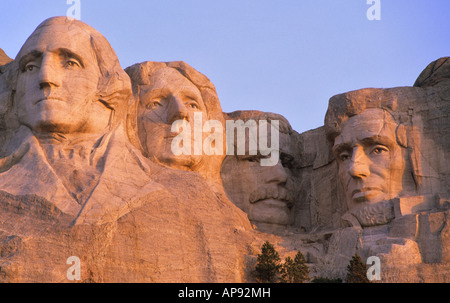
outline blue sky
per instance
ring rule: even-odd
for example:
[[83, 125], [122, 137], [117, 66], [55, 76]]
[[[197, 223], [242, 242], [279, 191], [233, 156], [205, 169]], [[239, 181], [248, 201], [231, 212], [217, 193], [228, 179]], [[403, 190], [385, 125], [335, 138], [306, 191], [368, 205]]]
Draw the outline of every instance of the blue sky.
[[[367, 87], [381, 87], [412, 86], [419, 73], [432, 61], [445, 56], [450, 56], [450, 0], [381, 0], [380, 20], [368, 21], [366, 13], [371, 6], [366, 0], [143, 0], [134, 1], [80, 0], [80, 19], [95, 28], [107, 38], [115, 50], [123, 68], [142, 61], [185, 61], [210, 78], [215, 85], [224, 111], [253, 109], [278, 113], [286, 117], [298, 133], [322, 126], [329, 98], [336, 94]], [[0, 45], [10, 57], [15, 57], [21, 46], [40, 22], [49, 17], [66, 15], [71, 5], [65, 0], [1, 0]]]

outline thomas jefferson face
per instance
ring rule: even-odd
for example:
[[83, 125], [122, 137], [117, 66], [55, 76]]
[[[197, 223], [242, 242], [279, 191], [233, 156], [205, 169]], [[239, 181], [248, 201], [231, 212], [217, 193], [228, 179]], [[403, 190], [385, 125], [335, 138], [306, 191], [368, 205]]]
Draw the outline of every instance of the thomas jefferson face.
[[340, 135], [335, 138], [333, 152], [338, 162], [340, 180], [346, 192], [347, 202], [350, 209], [362, 204], [374, 203], [397, 196], [402, 189], [402, 180], [405, 164], [402, 149], [396, 139], [396, 132], [397, 124], [389, 113], [381, 109], [368, 109], [360, 114], [354, 116], [345, 121]]
[[[149, 157], [154, 159], [159, 162], [175, 168], [189, 170], [200, 162], [202, 155], [175, 155], [171, 147], [172, 139], [179, 134], [171, 131], [172, 123], [178, 120], [187, 120], [190, 124], [192, 133], [194, 129], [194, 113], [198, 112], [203, 113], [201, 121], [206, 122], [206, 109], [200, 91], [195, 85], [176, 70], [168, 67], [156, 70], [151, 76], [150, 85], [144, 85], [140, 87], [138, 114], [138, 129], [139, 137], [147, 152]], [[190, 138], [194, 140], [194, 134]]]
[[18, 57], [20, 71], [17, 83], [16, 96], [19, 121], [23, 124], [28, 126], [37, 133], [58, 132], [67, 134], [72, 133], [92, 133], [102, 131], [107, 127], [111, 112], [102, 104], [96, 101], [97, 86], [100, 74], [96, 58], [91, 46], [89, 33], [75, 26], [62, 24], [42, 27], [33, 33], [22, 48]]

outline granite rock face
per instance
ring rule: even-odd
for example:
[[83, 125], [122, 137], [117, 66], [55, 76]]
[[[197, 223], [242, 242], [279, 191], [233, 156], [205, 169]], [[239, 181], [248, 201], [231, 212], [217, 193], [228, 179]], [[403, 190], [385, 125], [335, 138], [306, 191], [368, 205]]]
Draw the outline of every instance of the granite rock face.
[[[226, 194], [238, 207], [248, 214], [249, 220], [262, 230], [270, 231], [283, 230], [294, 222], [294, 205], [298, 197], [296, 187], [298, 175], [295, 169], [295, 133], [287, 120], [280, 115], [255, 111], [238, 111], [226, 114], [227, 120], [237, 124], [242, 121], [242, 125], [248, 125], [249, 134], [242, 143], [246, 150], [239, 154], [239, 130], [232, 144], [234, 153], [226, 156], [221, 167], [221, 177]], [[263, 161], [274, 155], [261, 153], [261, 138], [255, 135], [265, 131], [267, 126], [268, 142], [272, 141], [275, 131], [277, 134], [278, 156], [272, 165], [264, 165]], [[254, 132], [255, 138], [252, 138], [252, 129]], [[267, 120], [267, 124], [259, 122]]]
[[0, 48], [0, 65], [5, 65], [10, 62], [13, 60], [5, 53], [3, 49]]
[[67, 281], [68, 258], [77, 256], [83, 269], [80, 279], [84, 281], [113, 282], [145, 281], [154, 282], [209, 282], [242, 281], [242, 260], [247, 247], [243, 240], [251, 226], [246, 216], [219, 191], [209, 185], [206, 178], [196, 172], [172, 169], [146, 158], [129, 135], [131, 127], [127, 121], [135, 107], [130, 78], [121, 67], [112, 48], [102, 35], [82, 22], [61, 17], [45, 20], [28, 39], [13, 62], [6, 66], [2, 85], [5, 122], [2, 140], [2, 158], [0, 163], [1, 219], [1, 277], [3, 281], [50, 282]]
[[214, 86], [208, 78], [184, 62], [141, 62], [124, 69], [105, 37], [83, 22], [63, 17], [46, 19], [31, 35], [13, 61], [0, 48], [0, 282], [255, 282], [253, 271], [261, 244], [266, 241], [273, 243], [282, 257], [294, 257], [298, 249], [305, 255], [312, 277], [345, 278], [348, 263], [355, 253], [365, 260], [375, 256], [381, 261], [380, 282], [450, 282], [450, 85], [449, 58], [441, 58], [428, 65], [411, 87], [367, 88], [331, 96], [322, 127], [301, 133], [296, 132], [282, 115], [255, 110], [223, 112]]
[[[364, 258], [379, 256], [382, 265], [381, 282], [449, 282], [449, 265], [445, 258], [448, 245], [448, 237], [444, 231], [447, 225], [449, 188], [448, 183], [450, 165], [448, 159], [450, 150], [448, 145], [450, 100], [448, 74], [446, 70], [446, 57], [429, 65], [419, 77], [414, 87], [403, 87], [384, 89], [369, 88], [337, 95], [331, 98], [325, 120], [326, 133], [337, 163], [340, 194], [339, 201], [345, 201], [347, 210], [341, 217], [343, 225], [361, 230], [357, 235], [351, 234], [355, 244], [347, 249], [346, 259], [355, 251]], [[342, 245], [327, 252], [331, 259], [337, 254], [341, 255]], [[349, 233], [336, 233], [335, 236], [343, 239], [335, 241], [346, 243]], [[343, 277], [344, 267], [334, 274]], [[331, 260], [333, 270], [341, 267]]]
[[[88, 282], [215, 282], [242, 281], [243, 270], [242, 265], [243, 259], [247, 252], [246, 242], [250, 239], [249, 230], [244, 217], [237, 216], [234, 209], [229, 205], [224, 205], [198, 176], [188, 173], [159, 172], [157, 179], [171, 188], [175, 182], [178, 186], [178, 190], [166, 190], [143, 198], [142, 206], [134, 209], [113, 222], [98, 224], [81, 224], [73, 225], [71, 216], [63, 213], [48, 201], [36, 196], [14, 196], [2, 193], [1, 221], [2, 233], [1, 259], [2, 281], [13, 282], [67, 282], [66, 274], [69, 267], [65, 261], [73, 255], [80, 259], [81, 267], [81, 281]], [[186, 192], [186, 188], [191, 188], [191, 192]]]

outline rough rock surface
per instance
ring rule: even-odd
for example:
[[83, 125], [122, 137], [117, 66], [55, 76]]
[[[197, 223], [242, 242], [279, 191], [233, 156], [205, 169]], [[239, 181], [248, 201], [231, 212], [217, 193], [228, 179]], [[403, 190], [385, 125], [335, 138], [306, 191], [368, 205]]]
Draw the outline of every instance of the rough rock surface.
[[[12, 196], [3, 192], [1, 200], [0, 225], [2, 243], [0, 268], [2, 281], [15, 282], [67, 282], [66, 273], [69, 267], [65, 261], [71, 256], [80, 257], [82, 269], [81, 281], [94, 282], [241, 282], [243, 273], [243, 256], [247, 254], [247, 242], [250, 236], [251, 227], [246, 223], [246, 218], [232, 205], [222, 203], [199, 177], [188, 172], [166, 173], [157, 173], [159, 182], [166, 185], [171, 189], [145, 198], [142, 207], [133, 210], [115, 221], [101, 224], [89, 224], [73, 225], [71, 217], [64, 214], [47, 201], [35, 196]], [[192, 189], [186, 193], [186, 188]]]
[[[255, 282], [253, 272], [262, 243], [268, 241], [274, 244], [282, 259], [300, 250], [306, 258], [311, 277], [345, 278], [348, 263], [355, 253], [364, 259], [375, 255], [381, 260], [381, 282], [450, 282], [450, 85], [449, 58], [441, 58], [429, 64], [411, 87], [367, 88], [331, 96], [323, 126], [303, 133], [297, 133], [283, 116], [256, 110], [223, 113], [213, 84], [203, 75], [184, 62], [142, 62], [123, 70], [113, 49], [100, 33], [80, 21], [58, 17], [45, 20], [27, 40], [15, 59], [10, 59], [0, 48], [0, 282], [70, 282], [71, 256], [80, 259], [80, 282]], [[186, 154], [176, 157], [171, 148], [171, 124], [178, 120], [193, 123], [198, 116], [215, 121], [216, 128], [224, 128], [227, 121], [267, 121], [271, 138], [279, 135], [279, 160], [271, 166], [260, 165], [267, 156], [260, 148], [250, 156], [250, 139], [245, 139], [247, 155]], [[209, 147], [214, 151], [219, 142], [211, 140]], [[57, 47], [57, 51], [47, 52], [49, 43]], [[42, 60], [56, 55], [58, 60]], [[257, 134], [264, 129], [258, 123]]]
[[5, 53], [3, 49], [0, 48], [0, 65], [4, 65], [12, 61], [12, 59]]

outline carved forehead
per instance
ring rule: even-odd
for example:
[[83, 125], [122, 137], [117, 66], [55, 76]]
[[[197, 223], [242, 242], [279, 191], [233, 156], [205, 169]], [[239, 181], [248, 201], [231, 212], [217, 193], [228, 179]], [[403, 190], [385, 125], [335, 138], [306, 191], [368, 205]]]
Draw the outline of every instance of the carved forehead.
[[154, 71], [153, 73], [149, 75], [150, 80], [149, 84], [141, 86], [141, 91], [150, 89], [168, 87], [174, 90], [183, 88], [185, 89], [189, 89], [196, 92], [200, 97], [200, 92], [198, 88], [190, 81], [175, 69], [167, 67], [163, 67]]
[[91, 40], [94, 33], [100, 34], [88, 26], [80, 22], [73, 23], [72, 21], [67, 21], [60, 19], [54, 20], [50, 20], [41, 24], [30, 36], [20, 50], [16, 58], [20, 60], [23, 56], [33, 51], [37, 51], [41, 52], [48, 51], [55, 51], [58, 49], [67, 49], [82, 56], [86, 59], [94, 59], [95, 55], [92, 48]]
[[151, 84], [152, 78], [151, 76], [157, 72], [158, 70], [168, 68], [179, 74], [194, 85], [199, 91], [207, 112], [208, 118], [220, 121], [224, 120], [223, 114], [217, 93], [213, 84], [207, 77], [183, 61], [163, 62], [146, 61], [144, 62], [138, 63], [126, 68], [125, 70], [131, 78], [134, 94], [140, 94], [140, 90]]
[[245, 110], [241, 111], [237, 111], [231, 112], [226, 114], [227, 118], [234, 120], [243, 120], [244, 122], [250, 120], [258, 121], [261, 120], [265, 120], [269, 123], [274, 120], [279, 121], [279, 132], [288, 135], [292, 134], [293, 130], [288, 120], [282, 115], [270, 112], [264, 112], [253, 110]]
[[357, 115], [351, 117], [343, 123], [341, 133], [334, 139], [334, 147], [344, 144], [351, 145], [363, 142], [378, 142], [393, 145], [396, 141], [396, 131], [397, 125], [390, 113], [384, 110], [376, 108], [370, 108]]
[[344, 123], [352, 117], [360, 114], [367, 109], [379, 109], [391, 113], [396, 113], [398, 105], [397, 102], [397, 96], [395, 91], [388, 89], [367, 88], [336, 95], [330, 98], [328, 108], [325, 116], [324, 123], [327, 138], [330, 143], [333, 144], [335, 137], [341, 133]]

